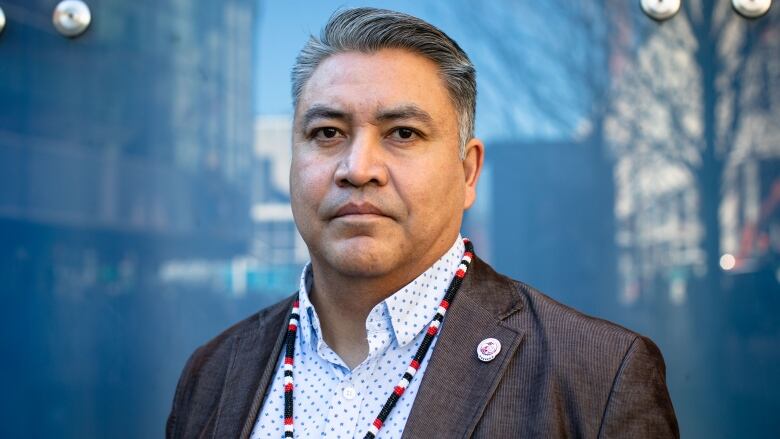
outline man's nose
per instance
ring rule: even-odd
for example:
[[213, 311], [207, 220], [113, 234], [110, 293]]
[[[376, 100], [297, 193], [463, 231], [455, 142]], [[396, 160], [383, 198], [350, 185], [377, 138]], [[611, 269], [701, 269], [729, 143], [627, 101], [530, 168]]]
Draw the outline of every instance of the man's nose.
[[385, 152], [381, 140], [368, 133], [359, 133], [351, 141], [337, 167], [334, 177], [336, 184], [341, 187], [353, 186], [360, 187], [371, 184], [381, 186], [387, 183], [389, 175], [384, 156]]

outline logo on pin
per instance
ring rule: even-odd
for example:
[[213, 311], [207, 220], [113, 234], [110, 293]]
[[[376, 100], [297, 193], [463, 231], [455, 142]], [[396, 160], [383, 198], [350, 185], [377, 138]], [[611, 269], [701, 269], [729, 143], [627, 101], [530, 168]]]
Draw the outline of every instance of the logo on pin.
[[501, 345], [500, 341], [494, 338], [488, 338], [479, 343], [477, 350], [477, 354], [479, 359], [484, 362], [488, 362], [494, 360], [499, 353], [501, 349]]

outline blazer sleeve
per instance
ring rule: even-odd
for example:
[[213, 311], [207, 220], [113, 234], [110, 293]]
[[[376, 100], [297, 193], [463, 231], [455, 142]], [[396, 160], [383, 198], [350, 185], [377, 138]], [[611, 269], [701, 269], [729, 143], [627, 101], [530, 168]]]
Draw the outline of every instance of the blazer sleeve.
[[171, 410], [166, 422], [165, 437], [168, 439], [180, 437], [179, 426], [180, 417], [185, 416], [188, 410], [184, 407], [187, 396], [190, 392], [191, 384], [195, 377], [194, 367], [202, 347], [196, 350], [189, 358], [179, 378], [175, 392]]
[[628, 350], [614, 380], [601, 425], [599, 437], [604, 438], [644, 437], [661, 438], [679, 438], [679, 428], [667, 387], [665, 375], [665, 365], [661, 352], [651, 340], [638, 335]]

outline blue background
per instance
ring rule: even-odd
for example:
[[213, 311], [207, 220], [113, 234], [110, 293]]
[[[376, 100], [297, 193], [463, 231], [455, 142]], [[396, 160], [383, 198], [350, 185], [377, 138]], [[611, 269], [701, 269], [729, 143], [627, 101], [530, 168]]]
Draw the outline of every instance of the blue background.
[[762, 19], [746, 20], [731, 10], [730, 1], [686, 2], [678, 16], [660, 24], [643, 15], [637, 2], [594, 0], [577, 5], [563, 0], [472, 2], [265, 2], [230, 0], [220, 2], [88, 0], [94, 22], [85, 34], [71, 40], [58, 35], [50, 22], [56, 0], [0, 0], [8, 22], [0, 40], [0, 373], [5, 377], [0, 406], [0, 437], [160, 437], [179, 372], [192, 350], [232, 323], [293, 292], [306, 252], [290, 218], [286, 170], [289, 158], [289, 70], [299, 49], [337, 7], [363, 5], [392, 7], [427, 19], [455, 38], [476, 63], [479, 79], [477, 135], [487, 142], [487, 160], [476, 205], [467, 213], [464, 234], [474, 240], [477, 253], [503, 272], [531, 284], [560, 301], [651, 336], [665, 354], [670, 393], [685, 437], [760, 437], [780, 435], [780, 212], [780, 12], [776, 4]]

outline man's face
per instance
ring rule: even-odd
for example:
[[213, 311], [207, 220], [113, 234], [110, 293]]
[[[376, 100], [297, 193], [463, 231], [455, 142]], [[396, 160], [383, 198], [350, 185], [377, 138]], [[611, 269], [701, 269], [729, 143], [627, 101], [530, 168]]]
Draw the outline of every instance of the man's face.
[[435, 64], [420, 56], [403, 50], [385, 49], [373, 54], [352, 52], [333, 55], [322, 62], [305, 85], [295, 113], [291, 175], [291, 201], [296, 224], [309, 249], [315, 268], [344, 276], [379, 278], [389, 276], [408, 281], [431, 264], [452, 245], [460, 229], [463, 210], [472, 204], [482, 159], [482, 145], [475, 139], [468, 143], [466, 161], [459, 158], [457, 114]]

